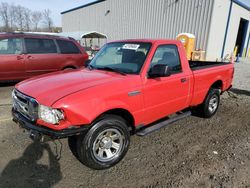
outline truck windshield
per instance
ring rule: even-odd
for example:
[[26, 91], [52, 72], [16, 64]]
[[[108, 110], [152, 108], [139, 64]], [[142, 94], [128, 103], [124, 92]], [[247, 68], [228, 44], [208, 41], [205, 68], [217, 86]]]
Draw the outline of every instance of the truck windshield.
[[132, 42], [134, 43], [128, 42], [113, 42], [115, 43], [110, 43], [105, 45], [96, 55], [92, 60], [89, 66], [92, 69], [97, 69], [111, 71], [126, 74], [139, 74], [140, 71], [144, 63], [151, 46], [151, 43], [142, 43]]

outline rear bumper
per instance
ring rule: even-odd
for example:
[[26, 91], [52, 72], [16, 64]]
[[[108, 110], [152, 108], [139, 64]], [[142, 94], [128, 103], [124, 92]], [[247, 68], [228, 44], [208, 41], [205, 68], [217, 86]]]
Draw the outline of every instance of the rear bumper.
[[55, 139], [65, 138], [71, 136], [78, 135], [86, 131], [87, 131], [89, 126], [86, 125], [82, 127], [80, 127], [65, 129], [59, 131], [47, 128], [30, 121], [22, 115], [13, 109], [12, 108], [12, 113], [13, 121], [19, 125], [23, 128], [29, 131], [35, 132], [36, 134], [49, 136], [50, 138]]

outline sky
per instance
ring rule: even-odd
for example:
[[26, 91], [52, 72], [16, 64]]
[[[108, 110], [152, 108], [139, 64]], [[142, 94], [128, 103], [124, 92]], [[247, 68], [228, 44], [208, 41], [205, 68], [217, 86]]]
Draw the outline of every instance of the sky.
[[[78, 6], [84, 5], [84, 4], [95, 1], [96, 0], [0, 0], [0, 4], [2, 2], [7, 2], [11, 4], [20, 5], [21, 5], [32, 10], [40, 10], [49, 9], [52, 11], [52, 15], [51, 15], [55, 26], [61, 26], [61, 15], [60, 13], [66, 10], [77, 7]], [[238, 0], [240, 1], [250, 7], [250, 0]]]
[[95, 1], [96, 0], [0, 0], [0, 4], [2, 2], [6, 2], [10, 4], [20, 5], [24, 7], [28, 8], [32, 10], [37, 10], [41, 11], [45, 9], [50, 9], [52, 12], [51, 16], [53, 20], [55, 26], [61, 26], [61, 15], [60, 13], [66, 10], [77, 7], [78, 6], [84, 5], [84, 4]]
[[241, 2], [249, 6], [250, 8], [250, 0], [238, 0]]

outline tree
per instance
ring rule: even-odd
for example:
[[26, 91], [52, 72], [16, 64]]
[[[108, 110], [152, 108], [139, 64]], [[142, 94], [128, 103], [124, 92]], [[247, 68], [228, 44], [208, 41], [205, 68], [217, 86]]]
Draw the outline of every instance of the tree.
[[51, 15], [51, 11], [49, 9], [45, 9], [43, 13], [43, 17], [46, 30], [50, 32], [52, 32], [53, 21], [52, 20]]
[[5, 31], [9, 31], [10, 27], [9, 29], [9, 15], [8, 10], [9, 12], [9, 7], [8, 3], [1, 3], [0, 8], [0, 17], [4, 24], [4, 29]]
[[23, 12], [24, 21], [25, 29], [23, 30], [30, 31], [31, 17], [30, 11], [31, 12], [29, 9], [25, 8], [24, 7]]
[[[43, 12], [37, 11], [32, 11], [29, 9], [19, 5], [10, 4], [2, 2], [1, 4], [0, 2], [0, 31], [8, 32], [17, 30], [22, 31], [39, 31], [43, 30], [46, 31], [53, 32], [53, 22], [51, 16], [51, 12], [49, 9], [45, 9]], [[46, 28], [43, 29], [39, 28], [40, 24], [42, 20]]]
[[33, 27], [33, 29], [34, 31], [38, 31], [38, 26], [42, 19], [42, 13], [38, 11], [34, 11], [33, 13], [32, 11], [31, 20]]
[[16, 11], [16, 6], [14, 5], [10, 5], [9, 10], [9, 21], [10, 29], [13, 31], [17, 29], [16, 20], [17, 20]]
[[24, 19], [25, 21], [24, 14], [24, 7], [23, 7], [19, 5], [17, 6], [16, 7], [16, 21], [18, 29], [18, 30], [23, 31], [24, 29]]

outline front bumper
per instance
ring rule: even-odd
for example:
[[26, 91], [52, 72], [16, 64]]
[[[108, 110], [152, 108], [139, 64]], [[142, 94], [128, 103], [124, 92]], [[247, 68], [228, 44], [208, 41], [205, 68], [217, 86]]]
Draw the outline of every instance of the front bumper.
[[42, 135], [40, 136], [45, 135], [53, 139], [57, 139], [64, 138], [71, 136], [82, 134], [84, 132], [88, 130], [89, 126], [86, 125], [81, 127], [77, 127], [60, 130], [55, 130], [47, 128], [30, 121], [25, 117], [17, 111], [16, 112], [13, 108], [12, 110], [12, 113], [13, 121], [18, 124], [23, 128], [30, 131], [34, 132], [37, 134]]

